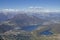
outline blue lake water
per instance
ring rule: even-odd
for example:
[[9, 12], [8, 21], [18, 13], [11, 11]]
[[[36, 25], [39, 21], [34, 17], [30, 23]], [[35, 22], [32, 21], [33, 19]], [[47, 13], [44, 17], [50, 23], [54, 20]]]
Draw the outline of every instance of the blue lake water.
[[43, 31], [39, 33], [42, 35], [52, 35], [53, 34], [50, 30], [50, 29], [46, 30]]
[[[32, 25], [23, 27], [22, 28], [21, 30], [30, 31], [36, 30], [38, 27], [38, 25]], [[49, 28], [39, 33], [42, 35], [52, 35], [53, 34], [50, 30], [52, 29]]]
[[38, 26], [34, 25], [30, 25], [32, 26], [28, 26], [22, 27], [22, 30], [28, 31], [32, 31], [36, 29]]

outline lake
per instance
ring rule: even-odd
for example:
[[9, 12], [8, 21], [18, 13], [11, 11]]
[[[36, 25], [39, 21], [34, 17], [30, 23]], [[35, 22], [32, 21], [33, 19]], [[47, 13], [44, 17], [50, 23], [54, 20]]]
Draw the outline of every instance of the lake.
[[52, 29], [49, 29], [45, 30], [39, 33], [42, 35], [52, 35], [54, 33], [50, 31]]
[[32, 25], [23, 27], [22, 28], [21, 30], [30, 31], [37, 30], [35, 29], [39, 26], [37, 25]]

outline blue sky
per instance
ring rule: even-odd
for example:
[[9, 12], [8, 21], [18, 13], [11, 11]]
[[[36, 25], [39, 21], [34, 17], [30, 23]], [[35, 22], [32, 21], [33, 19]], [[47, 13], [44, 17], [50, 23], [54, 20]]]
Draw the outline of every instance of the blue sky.
[[22, 9], [30, 7], [36, 7], [34, 6], [38, 7], [41, 7], [49, 9], [59, 9], [60, 11], [60, 0], [0, 0], [0, 9], [11, 9], [9, 8], [14, 9]]

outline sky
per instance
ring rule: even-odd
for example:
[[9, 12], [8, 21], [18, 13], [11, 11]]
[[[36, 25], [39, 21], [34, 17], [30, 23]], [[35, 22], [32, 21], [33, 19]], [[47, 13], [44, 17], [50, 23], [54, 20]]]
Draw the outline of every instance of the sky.
[[34, 7], [37, 8], [35, 7], [39, 8], [37, 7], [41, 8], [39, 7], [44, 8], [53, 10], [57, 9], [55, 10], [60, 10], [60, 0], [0, 0], [0, 9], [20, 9], [31, 8], [29, 7], [34, 8]]

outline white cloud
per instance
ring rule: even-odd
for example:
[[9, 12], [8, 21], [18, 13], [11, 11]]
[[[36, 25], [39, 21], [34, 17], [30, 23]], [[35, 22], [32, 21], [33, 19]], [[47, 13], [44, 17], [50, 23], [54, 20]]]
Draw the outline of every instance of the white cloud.
[[53, 9], [47, 9], [43, 7], [37, 7], [33, 6], [35, 7], [31, 6], [27, 8], [22, 11], [29, 12], [48, 12], [46, 13], [51, 12], [60, 12], [60, 10], [55, 9], [51, 10]]
[[15, 10], [15, 12], [20, 10], [16, 9], [2, 9], [2, 11], [8, 12], [12, 11], [10, 12], [14, 12]]
[[49, 12], [51, 11], [42, 7], [31, 7], [33, 6], [29, 7], [23, 10], [23, 11], [28, 12]]
[[40, 7], [34, 6], [35, 7], [31, 6], [27, 8], [29, 8], [32, 9], [30, 8], [37, 9], [43, 8], [44, 7]]
[[6, 16], [8, 13], [12, 14], [16, 14], [20, 12], [20, 10], [16, 9], [2, 9], [1, 11], [0, 9], [0, 13], [4, 13]]
[[47, 9], [43, 7], [34, 6], [30, 6], [30, 7], [24, 9], [18, 10], [20, 9], [2, 9], [2, 11], [7, 12], [32, 12], [33, 13], [40, 12], [38, 13], [43, 12], [45, 13], [48, 12], [46, 13], [51, 12], [60, 12], [60, 10], [55, 9], [51, 10], [52, 9]]

